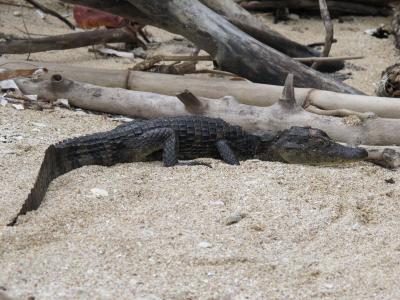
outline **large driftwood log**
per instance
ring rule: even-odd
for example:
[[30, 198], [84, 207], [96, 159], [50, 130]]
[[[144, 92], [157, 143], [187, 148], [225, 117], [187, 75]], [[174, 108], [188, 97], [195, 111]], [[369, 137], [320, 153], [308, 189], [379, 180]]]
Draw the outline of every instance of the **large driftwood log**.
[[[208, 79], [189, 76], [182, 76], [124, 70], [95, 69], [86, 67], [70, 66], [62, 64], [16, 61], [11, 61], [0, 58], [0, 67], [14, 70], [32, 68], [32, 63], [38, 67], [44, 67], [48, 69], [50, 74], [61, 74], [70, 79], [107, 87], [116, 87], [139, 91], [150, 92], [172, 96], [187, 89], [191, 91], [198, 96], [213, 99], [221, 98], [225, 96], [232, 96], [242, 103], [257, 106], [269, 106], [275, 103], [281, 94], [283, 88], [279, 86], [253, 83], [245, 81], [232, 81], [224, 79]], [[306, 88], [296, 88], [296, 95], [297, 101], [307, 108], [311, 105], [324, 110], [332, 110], [345, 109], [364, 113], [371, 112], [380, 117], [389, 118], [400, 118], [400, 104], [398, 99], [346, 94]]]
[[[310, 126], [321, 129], [328, 133], [333, 139], [350, 144], [383, 145], [400, 145], [400, 119], [384, 119], [380, 118], [360, 120], [356, 122], [347, 122], [342, 118], [322, 116], [307, 112], [298, 104], [285, 101], [279, 101], [269, 107], [258, 107], [241, 104], [231, 97], [226, 97], [220, 101], [203, 98], [199, 98], [202, 108], [202, 115], [221, 118], [232, 124], [238, 125], [251, 132], [269, 130], [275, 132], [295, 126]], [[87, 109], [146, 118], [152, 118], [166, 116], [190, 115], [192, 110], [188, 108], [175, 97], [150, 93], [129, 91], [124, 89], [112, 88], [103, 88], [98, 86], [66, 80], [60, 75], [53, 75], [51, 81], [47, 80], [37, 81], [39, 80], [21, 79], [17, 80], [18, 87], [25, 93], [37, 94], [41, 97], [49, 99], [66, 98], [73, 105]]]
[[[364, 15], [370, 15], [374, 16], [381, 15], [386, 16], [390, 15], [390, 9], [388, 8], [389, 0], [375, 1], [338, 1], [327, 1], [327, 4], [331, 13], [335, 15], [349, 14]], [[310, 11], [315, 12], [319, 11], [318, 1], [310, 0], [262, 0], [260, 1], [256, 1], [244, 2], [241, 4], [245, 9], [262, 11], [286, 7], [290, 9]]]
[[[231, 0], [202, 0], [202, 2], [218, 13], [229, 19], [230, 22], [251, 36], [263, 43], [291, 57], [315, 57], [319, 56], [319, 52], [315, 50], [288, 39], [270, 28], [263, 23], [257, 18], [249, 13]], [[134, 20], [139, 23], [144, 24], [157, 26], [157, 24], [147, 17], [133, 6], [126, 2], [121, 1], [107, 0], [100, 1], [96, 0], [66, 0], [65, 2], [80, 4], [84, 3], [88, 6], [106, 11]], [[325, 63], [321, 69], [323, 71], [331, 71], [342, 68], [343, 61]]]
[[[273, 30], [256, 17], [231, 0], [200, 0], [202, 2], [214, 11], [224, 16], [233, 24], [259, 41], [291, 57], [316, 57], [321, 56], [319, 52], [311, 48], [288, 39], [277, 32]], [[337, 61], [335, 62], [323, 63], [316, 69], [323, 71], [335, 71], [344, 67], [344, 61]]]
[[[217, 62], [222, 69], [242, 76], [256, 82], [276, 84], [282, 84], [288, 72], [294, 73], [299, 87], [309, 87], [354, 94], [361, 93], [353, 88], [292, 60], [287, 56], [265, 45], [241, 31], [227, 20], [196, 0], [136, 0], [129, 2], [150, 19], [154, 25], [184, 36], [209, 53]], [[62, 0], [65, 2], [89, 5], [94, 1], [74, 0]]]
[[77, 32], [55, 36], [31, 39], [7, 40], [3, 42], [0, 42], [0, 54], [14, 54], [33, 53], [52, 50], [63, 50], [76, 48], [99, 44], [125, 42], [133, 41], [135, 38], [134, 34], [122, 28], [116, 29], [104, 29], [82, 32]]

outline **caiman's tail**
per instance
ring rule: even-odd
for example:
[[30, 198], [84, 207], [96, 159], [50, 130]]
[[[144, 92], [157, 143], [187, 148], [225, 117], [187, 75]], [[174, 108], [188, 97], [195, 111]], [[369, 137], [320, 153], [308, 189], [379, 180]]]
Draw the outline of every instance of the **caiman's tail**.
[[25, 215], [27, 212], [38, 209], [45, 195], [49, 185], [51, 182], [53, 180], [59, 176], [69, 171], [65, 167], [62, 163], [60, 165], [59, 152], [55, 145], [52, 145], [47, 148], [40, 170], [33, 188], [25, 201], [22, 207], [16, 216], [7, 226], [12, 226], [16, 224], [17, 220], [20, 215]]
[[[102, 136], [106, 134], [95, 134], [63, 141], [54, 145], [50, 145], [47, 149], [34, 186], [31, 191], [18, 214], [7, 226], [15, 225], [19, 216], [24, 215], [28, 212], [39, 208], [45, 196], [47, 190], [51, 182], [58, 177], [70, 171], [86, 165], [112, 165], [123, 160], [123, 154], [118, 143], [106, 143], [106, 139]], [[118, 153], [118, 155], [113, 154]]]

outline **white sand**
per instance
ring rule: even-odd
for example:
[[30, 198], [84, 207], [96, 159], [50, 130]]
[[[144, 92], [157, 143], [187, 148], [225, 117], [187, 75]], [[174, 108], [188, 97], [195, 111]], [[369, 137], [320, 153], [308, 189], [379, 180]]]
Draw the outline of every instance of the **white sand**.
[[[41, 208], [21, 218], [18, 227], [0, 227], [0, 292], [18, 299], [33, 296], [37, 299], [306, 299], [312, 298], [377, 299], [399, 299], [400, 261], [400, 173], [386, 170], [366, 163], [358, 163], [343, 167], [312, 167], [269, 162], [247, 161], [239, 167], [232, 167], [215, 160], [204, 160], [212, 163], [213, 169], [199, 166], [163, 168], [160, 163], [135, 163], [106, 167], [92, 166], [73, 171], [54, 181]], [[100, 115], [83, 115], [68, 111], [17, 111], [11, 108], [0, 108], [0, 226], [5, 225], [20, 208], [34, 181], [46, 148], [49, 144], [70, 137], [112, 128], [117, 124]], [[391, 40], [379, 40], [365, 35], [362, 31], [390, 19], [378, 18], [356, 18], [355, 23], [335, 24], [339, 43], [335, 45], [334, 55], [366, 55], [365, 59], [353, 63], [367, 69], [360, 71], [352, 70], [354, 79], [348, 80], [349, 84], [371, 93], [381, 71], [398, 59]], [[36, 54], [31, 58], [103, 67], [127, 68], [127, 61], [119, 59], [96, 59], [84, 49]], [[305, 43], [323, 40], [323, 30], [319, 20], [303, 20], [275, 26], [282, 32]], [[31, 31], [51, 34], [65, 32], [65, 27], [54, 19], [40, 20], [31, 11], [23, 10]], [[0, 32], [16, 33], [14, 26], [23, 28], [22, 19], [11, 16], [15, 8], [0, 5]], [[246, 217], [237, 224], [225, 225], [226, 218], [236, 213], [245, 213]], [[94, 187], [106, 190], [109, 196], [95, 197], [91, 191]], [[384, 182], [392, 178], [396, 184]]]

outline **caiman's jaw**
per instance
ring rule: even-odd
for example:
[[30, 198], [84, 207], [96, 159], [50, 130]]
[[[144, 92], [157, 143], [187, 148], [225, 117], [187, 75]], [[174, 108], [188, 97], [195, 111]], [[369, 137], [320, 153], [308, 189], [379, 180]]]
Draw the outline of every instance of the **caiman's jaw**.
[[361, 148], [355, 148], [344, 146], [334, 142], [326, 133], [321, 130], [317, 129], [301, 127], [293, 127], [288, 130], [283, 131], [280, 135], [278, 140], [272, 145], [273, 156], [282, 161], [289, 163], [316, 165], [324, 165], [341, 164], [349, 162], [359, 161], [367, 158], [368, 154], [366, 150]]

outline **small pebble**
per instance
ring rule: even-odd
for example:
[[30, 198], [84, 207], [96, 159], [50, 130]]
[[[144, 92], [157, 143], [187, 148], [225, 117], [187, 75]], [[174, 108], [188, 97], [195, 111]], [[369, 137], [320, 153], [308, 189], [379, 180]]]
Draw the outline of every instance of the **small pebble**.
[[201, 242], [197, 245], [201, 248], [211, 248], [212, 246], [212, 244], [206, 241], [203, 241]]
[[240, 213], [234, 213], [234, 214], [225, 219], [225, 225], [230, 225], [235, 224], [239, 222], [244, 218], [246, 217], [246, 214]]
[[333, 284], [330, 284], [328, 283], [324, 285], [327, 289], [332, 289], [334, 287]]
[[43, 127], [41, 128], [47, 127], [47, 125], [43, 123], [33, 122], [31, 122], [31, 124], [37, 127]]
[[356, 223], [352, 225], [352, 230], [356, 231], [357, 230], [361, 227], [360, 226], [358, 223]]
[[21, 135], [15, 135], [11, 137], [14, 138], [12, 139], [19, 141], [23, 140], [25, 138]]
[[93, 195], [97, 197], [107, 197], [109, 195], [107, 191], [103, 189], [97, 188], [93, 188], [90, 190]]
[[13, 16], [18, 17], [20, 17], [22, 15], [21, 11], [14, 11], [13, 14]]
[[210, 201], [209, 204], [213, 206], [224, 206], [225, 204], [224, 202], [220, 200], [215, 200], [217, 201]]

